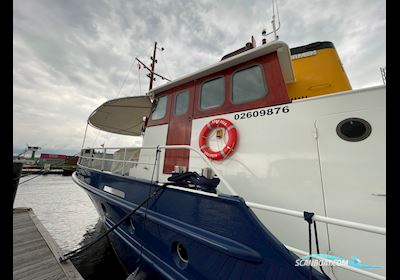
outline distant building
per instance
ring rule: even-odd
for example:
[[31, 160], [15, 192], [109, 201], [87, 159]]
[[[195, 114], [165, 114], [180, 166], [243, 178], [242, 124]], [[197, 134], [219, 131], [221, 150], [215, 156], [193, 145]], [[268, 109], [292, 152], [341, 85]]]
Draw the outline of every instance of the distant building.
[[67, 156], [66, 155], [50, 154], [46, 154], [42, 153], [38, 161], [38, 165], [51, 164], [52, 166], [56, 164], [62, 166], [67, 158]]
[[65, 163], [67, 165], [76, 165], [79, 159], [79, 157], [77, 156], [66, 156]]

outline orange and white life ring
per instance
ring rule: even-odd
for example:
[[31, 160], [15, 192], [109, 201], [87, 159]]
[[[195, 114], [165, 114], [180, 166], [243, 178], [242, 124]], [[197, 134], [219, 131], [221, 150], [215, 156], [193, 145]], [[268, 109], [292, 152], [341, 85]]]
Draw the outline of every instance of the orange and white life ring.
[[[238, 137], [236, 129], [232, 122], [226, 119], [220, 118], [211, 121], [204, 126], [201, 131], [199, 137], [199, 145], [200, 149], [209, 159], [216, 160], [222, 160], [226, 158], [233, 152], [237, 142]], [[226, 144], [223, 149], [219, 151], [215, 151], [211, 150], [209, 146], [207, 146], [207, 139], [209, 135], [212, 130], [219, 127], [224, 128], [228, 133], [228, 140]]]

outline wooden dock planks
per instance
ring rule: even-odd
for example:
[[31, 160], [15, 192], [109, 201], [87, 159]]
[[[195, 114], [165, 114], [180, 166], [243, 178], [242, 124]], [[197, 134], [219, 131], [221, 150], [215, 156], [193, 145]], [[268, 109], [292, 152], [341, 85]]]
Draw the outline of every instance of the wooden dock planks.
[[30, 208], [16, 208], [13, 212], [13, 280], [54, 279], [66, 280], [71, 279], [78, 279], [83, 280], [83, 278], [69, 260], [61, 265], [59, 258], [62, 254], [61, 250]]

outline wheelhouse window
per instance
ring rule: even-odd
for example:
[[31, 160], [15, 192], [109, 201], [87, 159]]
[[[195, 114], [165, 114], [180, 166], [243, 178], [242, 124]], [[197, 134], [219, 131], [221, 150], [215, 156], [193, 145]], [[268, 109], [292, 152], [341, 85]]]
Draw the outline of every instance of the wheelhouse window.
[[200, 100], [200, 108], [203, 110], [218, 107], [224, 104], [225, 94], [224, 78], [220, 77], [206, 82], [202, 85], [201, 89]]
[[167, 96], [163, 96], [159, 98], [155, 109], [152, 114], [151, 119], [154, 120], [158, 120], [163, 119], [166, 113], [167, 103]]
[[175, 110], [175, 115], [180, 116], [178, 115], [182, 115], [186, 113], [188, 109], [189, 98], [189, 94], [188, 90], [183, 92], [176, 95]]
[[263, 98], [267, 93], [267, 86], [266, 88], [263, 72], [261, 66], [257, 65], [241, 70], [237, 72], [233, 75], [232, 84], [232, 102], [235, 104], [239, 104], [243, 103], [257, 100]]

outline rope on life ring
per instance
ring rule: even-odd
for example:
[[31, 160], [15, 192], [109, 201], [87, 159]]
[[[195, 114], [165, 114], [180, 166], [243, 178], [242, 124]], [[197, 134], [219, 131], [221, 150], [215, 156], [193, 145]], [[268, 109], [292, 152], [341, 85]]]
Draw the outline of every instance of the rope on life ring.
[[[199, 145], [200, 149], [209, 159], [214, 160], [222, 160], [226, 158], [233, 152], [236, 145], [238, 136], [237, 131], [235, 127], [231, 121], [222, 118], [218, 118], [211, 121], [204, 126], [201, 131], [199, 137]], [[212, 130], [219, 127], [224, 128], [228, 133], [228, 141], [222, 150], [218, 151], [211, 150], [209, 146], [207, 146], [207, 139], [209, 135]]]

